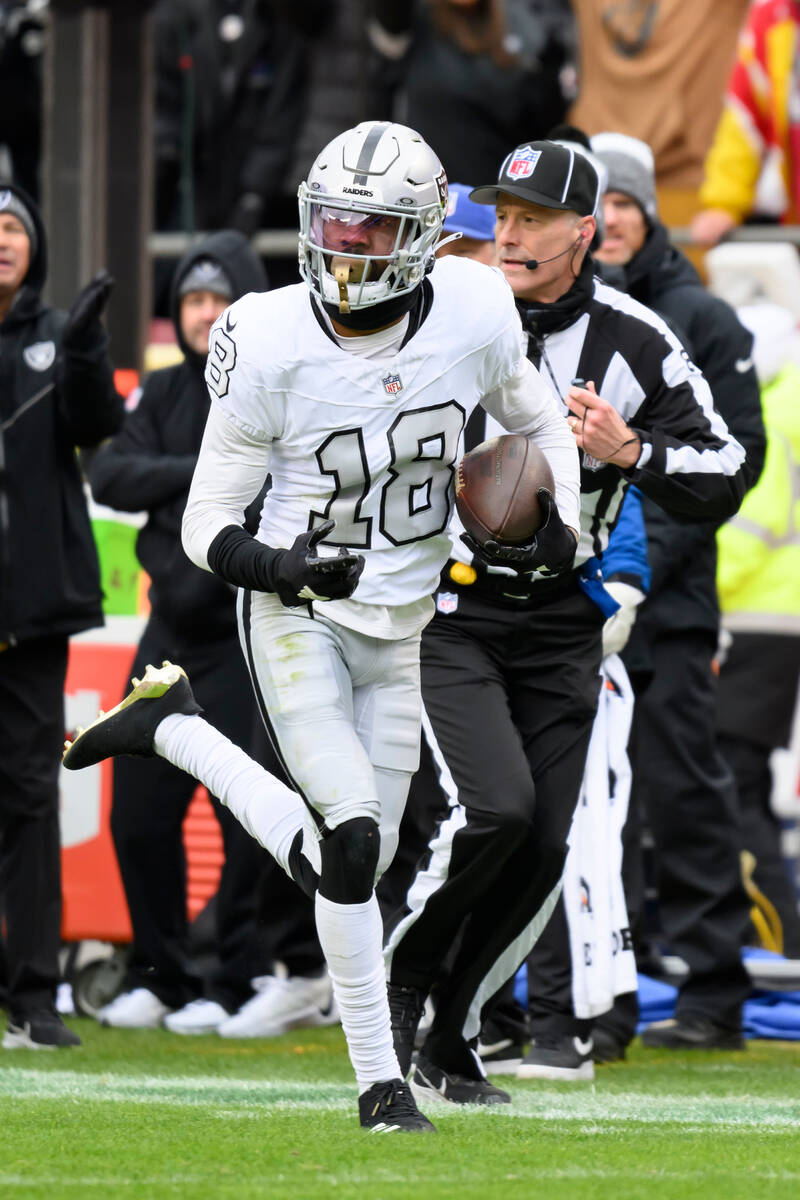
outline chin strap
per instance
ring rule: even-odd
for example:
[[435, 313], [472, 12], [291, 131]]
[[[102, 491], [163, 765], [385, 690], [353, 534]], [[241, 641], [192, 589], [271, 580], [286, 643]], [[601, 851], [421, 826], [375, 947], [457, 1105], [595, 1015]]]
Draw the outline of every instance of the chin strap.
[[322, 306], [328, 316], [355, 330], [370, 331], [388, 324], [409, 312], [418, 300], [419, 287], [414, 290], [374, 305], [359, 309], [343, 311], [339, 305], [330, 301], [321, 301]]
[[[440, 240], [436, 244], [434, 248], [434, 255], [443, 247], [462, 238], [463, 234], [460, 232], [455, 232]], [[427, 274], [431, 268], [426, 265], [426, 272]]]

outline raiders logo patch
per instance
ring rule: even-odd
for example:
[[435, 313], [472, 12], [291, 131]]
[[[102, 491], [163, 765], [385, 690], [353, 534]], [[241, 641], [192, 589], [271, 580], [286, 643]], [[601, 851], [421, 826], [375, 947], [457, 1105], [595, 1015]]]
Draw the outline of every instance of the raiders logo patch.
[[41, 372], [45, 371], [51, 367], [55, 359], [55, 343], [51, 340], [31, 344], [23, 350], [23, 358], [27, 366], [34, 371]]
[[200, 260], [194, 264], [193, 270], [200, 279], [208, 280], [216, 277], [219, 273], [220, 268], [216, 262], [212, 260]]
[[440, 173], [436, 176], [435, 181], [439, 196], [439, 201], [442, 208], [446, 210], [448, 199], [448, 180], [443, 168]]

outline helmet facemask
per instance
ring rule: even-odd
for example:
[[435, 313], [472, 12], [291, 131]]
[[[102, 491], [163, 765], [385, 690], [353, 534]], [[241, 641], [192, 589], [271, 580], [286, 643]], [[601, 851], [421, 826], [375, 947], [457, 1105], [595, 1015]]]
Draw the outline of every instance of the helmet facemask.
[[[446, 179], [438, 159], [414, 131], [395, 125], [369, 123], [343, 134], [322, 152], [298, 193], [300, 218], [299, 263], [302, 277], [332, 315], [362, 312], [413, 293], [432, 266], [434, 250], [441, 232], [447, 196]], [[371, 171], [361, 166], [348, 166], [368, 137], [381, 142], [382, 152]]]

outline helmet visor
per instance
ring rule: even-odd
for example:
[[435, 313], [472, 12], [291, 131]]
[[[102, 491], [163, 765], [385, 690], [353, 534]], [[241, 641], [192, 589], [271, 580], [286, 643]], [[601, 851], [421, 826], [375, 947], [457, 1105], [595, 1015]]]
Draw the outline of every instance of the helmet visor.
[[318, 248], [326, 252], [341, 255], [355, 255], [389, 259], [403, 243], [406, 223], [405, 217], [391, 214], [342, 209], [326, 205], [314, 203], [311, 207], [311, 241]]

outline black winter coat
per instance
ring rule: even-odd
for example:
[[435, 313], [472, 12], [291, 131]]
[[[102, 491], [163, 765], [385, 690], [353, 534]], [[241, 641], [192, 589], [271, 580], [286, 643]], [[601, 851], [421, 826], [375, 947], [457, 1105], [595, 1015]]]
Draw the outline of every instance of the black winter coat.
[[67, 314], [44, 305], [39, 297], [46, 277], [46, 234], [34, 201], [13, 184], [2, 184], [21, 197], [37, 223], [38, 248], [15, 301], [0, 326], [0, 643], [15, 643], [38, 636], [73, 633], [103, 624], [99, 569], [75, 446], [87, 447], [114, 433], [123, 421], [123, 401], [114, 388], [112, 367], [106, 352], [107, 338], [98, 322], [96, 337], [81, 354], [64, 352], [60, 338]]
[[[711, 389], [715, 405], [730, 430], [746, 451], [746, 472], [748, 487], [752, 487], [762, 471], [766, 444], [761, 409], [759, 385], [752, 359], [752, 337], [727, 303], [707, 291], [687, 257], [670, 244], [665, 227], [656, 222], [643, 247], [625, 267], [623, 277], [613, 269], [600, 267], [605, 279], [663, 316], [685, 344], [692, 361], [701, 369]], [[716, 586], [716, 524], [689, 522], [670, 515], [643, 496], [643, 505], [652, 575], [650, 595], [640, 609], [625, 659], [632, 671], [647, 669], [647, 641], [658, 633], [687, 629], [717, 631], [719, 620]]]
[[426, 0], [369, 0], [377, 23], [390, 35], [410, 37], [410, 46], [402, 63], [387, 62], [387, 71], [401, 76], [397, 90], [395, 119], [417, 130], [439, 156], [450, 180], [474, 185], [494, 179], [506, 154], [522, 141], [545, 137], [552, 127], [563, 120], [569, 102], [561, 86], [563, 68], [573, 54], [574, 16], [567, 0], [506, 0], [502, 7], [506, 49], [513, 46], [511, 62], [496, 62], [490, 53], [469, 53], [440, 30]]
[[[232, 226], [253, 232], [242, 206], [243, 196], [257, 196], [264, 204], [283, 193], [286, 171], [303, 114], [305, 95], [305, 44], [285, 0], [162, 0], [155, 8], [156, 55], [156, 89], [157, 221], [160, 228], [182, 227], [184, 214], [179, 211], [179, 188], [189, 186], [192, 190], [194, 228], [209, 230]], [[228, 41], [222, 30], [239, 19], [241, 35]], [[187, 142], [190, 147], [191, 179], [181, 177]]]
[[96, 454], [88, 472], [95, 500], [122, 511], [148, 510], [148, 518], [137, 539], [137, 557], [151, 579], [149, 598], [152, 611], [170, 630], [176, 644], [199, 639], [212, 641], [236, 636], [234, 590], [220, 578], [192, 564], [181, 545], [181, 522], [209, 408], [209, 397], [203, 374], [206, 360], [189, 351], [179, 331], [177, 287], [196, 260], [210, 258], [219, 261], [232, 281], [235, 299], [249, 291], [265, 290], [266, 278], [260, 261], [242, 234], [224, 230], [198, 242], [177, 266], [172, 291], [172, 311], [179, 342], [186, 357], [181, 364], [152, 373], [146, 383], [137, 407], [127, 415], [122, 431]]

